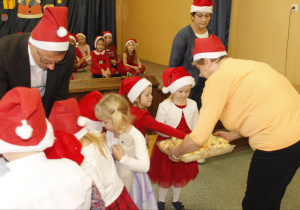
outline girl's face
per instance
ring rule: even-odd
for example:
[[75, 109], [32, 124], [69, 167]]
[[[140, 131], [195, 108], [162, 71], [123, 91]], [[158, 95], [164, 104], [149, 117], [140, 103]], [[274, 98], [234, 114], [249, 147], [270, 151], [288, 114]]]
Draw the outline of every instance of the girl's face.
[[85, 44], [85, 38], [83, 36], [79, 35], [78, 38], [78, 43], [81, 45]]
[[141, 107], [142, 105], [141, 109], [142, 108], [150, 107], [152, 103], [153, 98], [152, 93], [152, 86], [148, 86], [143, 92], [137, 100], [137, 102]]
[[173, 100], [175, 104], [181, 105], [185, 105], [187, 101], [187, 99], [190, 93], [192, 86], [193, 85], [188, 85], [186, 86], [185, 86], [177, 90], [173, 95]]
[[107, 44], [111, 44], [112, 42], [112, 35], [106, 35], [105, 37], [105, 41]]
[[132, 41], [131, 41], [127, 44], [127, 48], [129, 52], [133, 52], [135, 49], [135, 43]]
[[69, 39], [71, 40], [69, 41], [71, 45], [75, 46], [75, 41], [73, 39]]
[[102, 120], [102, 127], [103, 127], [107, 130], [113, 132], [115, 131], [115, 127], [113, 121], [110, 119], [106, 119]]
[[104, 47], [104, 43], [103, 39], [99, 39], [97, 42], [96, 47], [97, 51], [102, 52], [103, 51], [105, 46]]

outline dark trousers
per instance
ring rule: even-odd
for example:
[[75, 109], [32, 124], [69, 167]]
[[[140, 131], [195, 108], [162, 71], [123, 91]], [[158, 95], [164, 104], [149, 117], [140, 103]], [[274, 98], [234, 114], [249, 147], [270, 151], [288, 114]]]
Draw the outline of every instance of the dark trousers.
[[199, 111], [202, 105], [201, 100], [201, 98], [205, 84], [206, 79], [202, 77], [199, 77], [198, 81], [197, 82], [193, 88], [192, 88], [190, 93], [189, 98], [195, 101], [196, 101], [198, 109]]
[[300, 165], [300, 140], [297, 143], [289, 147], [279, 150], [269, 152], [260, 150], [256, 150], [253, 155], [249, 170], [248, 175], [247, 187], [244, 199], [242, 205], [244, 210], [253, 209], [280, 209], [281, 201], [285, 193], [287, 185], [289, 184]]

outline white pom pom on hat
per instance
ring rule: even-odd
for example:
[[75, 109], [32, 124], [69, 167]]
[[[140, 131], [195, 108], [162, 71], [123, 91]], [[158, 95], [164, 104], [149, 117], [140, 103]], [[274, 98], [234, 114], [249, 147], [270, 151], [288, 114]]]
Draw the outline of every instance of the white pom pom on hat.
[[163, 93], [165, 94], [169, 93], [169, 89], [165, 87], [163, 87], [162, 90]]
[[20, 126], [16, 127], [16, 131], [15, 129], [17, 135], [21, 138], [25, 140], [29, 140], [27, 139], [31, 138], [33, 130], [31, 126], [27, 124], [27, 120], [21, 120], [22, 126]]
[[65, 37], [68, 33], [68, 32], [65, 28], [61, 26], [61, 28], [60, 26], [58, 30], [57, 31], [57, 35], [60, 37]]

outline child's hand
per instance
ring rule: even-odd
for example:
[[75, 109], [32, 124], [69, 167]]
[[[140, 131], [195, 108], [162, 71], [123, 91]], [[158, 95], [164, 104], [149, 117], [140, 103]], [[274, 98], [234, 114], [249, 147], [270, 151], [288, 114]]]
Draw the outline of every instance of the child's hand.
[[146, 133], [145, 140], [146, 138], [146, 144], [149, 149], [149, 137]]
[[124, 153], [120, 145], [121, 144], [115, 144], [111, 146], [113, 153], [114, 160], [115, 159], [118, 161], [120, 161], [124, 155]]
[[142, 69], [142, 65], [138, 65], [139, 70]]
[[107, 72], [103, 69], [101, 69], [102, 74], [106, 79], [108, 76]]
[[140, 70], [136, 65], [134, 68], [137, 73], [141, 72], [140, 71]]
[[109, 75], [107, 76], [111, 76], [111, 73], [109, 68], [107, 68], [106, 73]]

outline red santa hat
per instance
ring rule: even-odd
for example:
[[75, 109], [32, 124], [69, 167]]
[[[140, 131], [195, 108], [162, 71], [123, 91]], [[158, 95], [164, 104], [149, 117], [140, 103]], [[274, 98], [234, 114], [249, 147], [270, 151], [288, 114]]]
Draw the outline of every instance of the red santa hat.
[[91, 92], [84, 96], [78, 103], [81, 115], [81, 124], [87, 125], [86, 126], [87, 130], [93, 131], [91, 130], [97, 130], [100, 132], [102, 132], [102, 125], [101, 121], [98, 120], [95, 115], [95, 107], [96, 105], [100, 100], [103, 96], [99, 91], [91, 91]]
[[227, 55], [227, 53], [225, 47], [221, 41], [218, 37], [214, 35], [211, 35], [207, 38], [196, 38], [195, 40], [195, 44], [193, 52], [193, 60], [195, 61], [199, 59], [206, 58], [214, 59], [222, 56]]
[[48, 148], [44, 151], [47, 158], [50, 159], [57, 159], [66, 158], [72, 160], [78, 164], [79, 165], [81, 164], [84, 159], [84, 157], [81, 153], [82, 145], [74, 135], [70, 133], [62, 131], [54, 131], [55, 139], [53, 146]]
[[112, 33], [108, 31], [104, 31], [103, 34], [104, 39], [106, 37], [104, 36], [111, 35], [112, 37]]
[[78, 43], [76, 35], [72, 34], [73, 33], [69, 33], [69, 38], [73, 40], [74, 40], [75, 44], [77, 41]]
[[135, 103], [134, 102], [141, 94], [145, 89], [147, 87], [152, 85], [152, 83], [146, 79], [144, 78], [134, 76], [134, 77], [127, 78], [122, 81], [120, 86], [119, 93], [121, 95], [127, 94], [127, 96], [131, 103]]
[[81, 33], [77, 33], [76, 35], [77, 39], [79, 36], [84, 36], [82, 37], [86, 38], [85, 34]]
[[80, 139], [88, 133], [88, 131], [81, 122], [80, 111], [76, 99], [72, 98], [64, 100], [55, 102], [53, 107], [49, 116], [49, 120], [52, 125], [54, 130], [57, 131], [62, 131], [69, 132], [75, 135], [75, 136], [78, 140]]
[[191, 13], [198, 12], [214, 13], [213, 12], [213, 7], [214, 5], [213, 0], [194, 0], [193, 3], [193, 5], [191, 5]]
[[136, 40], [137, 39], [128, 39], [125, 45], [126, 48], [129, 42], [134, 42], [135, 46], [138, 46], [138, 44]]
[[103, 36], [97, 36], [95, 39], [94, 43], [94, 47], [97, 49], [96, 45], [97, 45], [98, 40], [101, 39], [104, 41], [104, 40]]
[[68, 7], [47, 7], [42, 18], [38, 24], [33, 30], [30, 39], [29, 37], [29, 42], [36, 47], [44, 50], [53, 51], [67, 51], [69, 47], [69, 39], [67, 27], [67, 21]]
[[46, 118], [39, 90], [36, 88], [16, 87], [6, 93], [0, 101], [0, 120], [1, 124], [0, 129], [0, 154], [5, 153], [27, 152], [36, 151], [42, 151], [53, 145], [54, 139], [53, 130], [51, 125]]
[[190, 85], [193, 87], [195, 86], [195, 81], [193, 77], [188, 73], [184, 67], [180, 66], [178, 67], [172, 68], [168, 68], [163, 72], [162, 77], [164, 85], [163, 89], [162, 87], [162, 92], [165, 94], [169, 92], [169, 91], [173, 94], [179, 89], [185, 86]]

